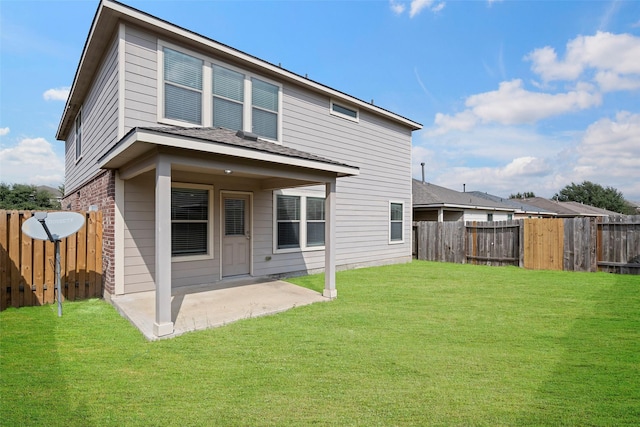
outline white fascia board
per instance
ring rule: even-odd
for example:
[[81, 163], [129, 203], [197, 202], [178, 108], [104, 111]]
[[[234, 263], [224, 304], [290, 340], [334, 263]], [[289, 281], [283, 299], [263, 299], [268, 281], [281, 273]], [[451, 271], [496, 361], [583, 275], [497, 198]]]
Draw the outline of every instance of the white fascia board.
[[354, 176], [359, 175], [359, 169], [345, 165], [339, 165], [317, 161], [292, 157], [241, 147], [233, 146], [222, 143], [197, 141], [191, 138], [173, 135], [159, 134], [152, 131], [138, 130], [132, 133], [113, 150], [99, 161], [99, 167], [104, 167], [136, 142], [148, 143], [159, 146], [179, 148], [214, 154], [218, 154], [241, 158], [268, 162], [335, 173], [341, 176]]
[[491, 211], [495, 211], [516, 212], [515, 208], [486, 207], [480, 206], [469, 205], [465, 205], [442, 203], [432, 204], [424, 205], [418, 204], [413, 207], [420, 208], [448, 208], [463, 209], [486, 210]]
[[384, 116], [394, 121], [399, 122], [409, 127], [413, 130], [421, 130], [423, 125], [406, 118], [321, 84], [313, 81], [260, 59], [180, 27], [147, 14], [128, 7], [124, 5], [107, 0], [103, 0], [103, 5], [131, 18], [141, 21], [181, 37], [186, 38], [215, 50], [223, 54], [234, 57], [239, 60], [268, 71], [289, 80], [327, 94], [329, 96], [349, 103]]

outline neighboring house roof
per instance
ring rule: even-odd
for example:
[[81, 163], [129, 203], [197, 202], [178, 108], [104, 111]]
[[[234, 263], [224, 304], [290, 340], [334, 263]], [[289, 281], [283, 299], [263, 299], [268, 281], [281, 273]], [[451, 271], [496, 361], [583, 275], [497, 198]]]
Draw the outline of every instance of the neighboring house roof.
[[560, 202], [539, 197], [523, 199], [527, 204], [540, 207], [542, 209], [556, 212], [558, 217], [595, 216], [615, 216], [621, 214], [614, 212], [575, 202]]
[[474, 191], [468, 193], [474, 195], [478, 197], [497, 202], [513, 207], [517, 213], [529, 214], [542, 215], [555, 215], [555, 211], [550, 211], [537, 206], [531, 205], [523, 202], [522, 199], [514, 199], [504, 198], [486, 193], [484, 192]]
[[81, 57], [56, 135], [57, 140], [65, 140], [83, 101], [92, 84], [93, 79], [103, 56], [109, 45], [113, 40], [113, 35], [117, 30], [119, 22], [127, 22], [148, 30], [158, 35], [187, 46], [197, 45], [199, 50], [207, 50], [211, 54], [220, 58], [229, 60], [251, 69], [257, 69], [266, 76], [270, 76], [280, 81], [294, 83], [337, 100], [341, 100], [377, 115], [382, 116], [415, 130], [421, 129], [423, 125], [402, 116], [327, 86], [241, 51], [136, 9], [113, 0], [101, 0], [82, 52]]
[[591, 214], [597, 216], [618, 216], [623, 214], [616, 212], [584, 204], [577, 202], [571, 201], [566, 202], [559, 202], [565, 204], [580, 212], [584, 212], [585, 217], [586, 216]]
[[626, 200], [627, 204], [637, 211], [639, 214], [640, 212], [640, 202], [634, 201], [632, 201]]
[[424, 183], [419, 180], [412, 179], [413, 193], [413, 208], [441, 207], [494, 210], [513, 212], [514, 208], [505, 204], [478, 197], [472, 193], [460, 192], [426, 182]]
[[49, 186], [43, 185], [39, 186], [36, 186], [37, 190], [44, 191], [48, 192], [51, 196], [51, 198], [60, 199], [62, 198], [62, 193], [57, 189]]
[[[360, 168], [271, 142], [262, 140], [255, 135], [217, 127], [203, 128], [175, 127], [135, 127], [98, 160], [100, 168], [117, 168], [157, 146], [162, 146], [178, 148], [186, 148], [207, 153], [229, 155], [279, 163], [283, 163], [333, 172], [341, 176], [357, 175]], [[161, 138], [169, 135], [173, 138]], [[283, 157], [290, 160], [283, 161]]]

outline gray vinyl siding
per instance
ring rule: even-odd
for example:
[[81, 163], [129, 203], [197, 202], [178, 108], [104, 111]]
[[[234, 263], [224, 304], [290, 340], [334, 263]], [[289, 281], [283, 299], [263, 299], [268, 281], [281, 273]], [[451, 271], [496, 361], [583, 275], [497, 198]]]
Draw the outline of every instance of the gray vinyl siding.
[[[282, 140], [284, 145], [359, 167], [360, 176], [337, 179], [336, 265], [340, 268], [368, 265], [378, 265], [411, 260], [411, 131], [406, 127], [361, 109], [358, 123], [330, 114], [330, 97], [283, 81]], [[250, 191], [253, 195], [253, 274], [257, 276], [286, 274], [293, 272], [317, 271], [324, 268], [324, 250], [316, 250], [287, 253], [273, 253], [273, 191], [259, 191], [257, 182], [202, 174], [174, 173], [172, 181], [214, 184], [214, 258], [210, 261], [172, 262], [173, 287], [214, 282], [220, 278], [219, 234], [220, 230], [220, 190]], [[158, 126], [157, 110], [158, 102], [157, 36], [127, 25], [125, 32], [125, 60], [124, 133], [137, 126]], [[125, 238], [125, 293], [153, 288], [154, 248], [153, 177], [146, 176], [142, 182], [125, 182], [125, 220], [128, 233]], [[404, 202], [404, 243], [389, 244], [389, 201]], [[137, 186], [143, 183], [150, 200], [140, 198]]]
[[155, 289], [154, 281], [155, 263], [155, 199], [154, 194], [155, 182], [155, 174], [146, 174], [124, 182], [124, 216], [125, 220], [124, 241], [125, 258], [124, 256], [125, 293], [145, 291]]
[[[410, 130], [361, 110], [358, 123], [329, 114], [330, 99], [287, 84], [284, 91], [283, 106], [283, 133], [285, 145], [347, 163], [360, 168], [360, 176], [337, 179], [337, 223], [336, 262], [339, 267], [360, 264], [374, 264], [401, 258], [411, 258], [411, 134]], [[403, 231], [404, 243], [389, 244], [389, 201], [404, 202], [404, 226]]]
[[97, 161], [108, 148], [117, 141], [118, 121], [118, 40], [115, 36], [109, 47], [94, 79], [90, 90], [82, 105], [82, 158], [77, 162], [75, 158], [75, 126], [71, 129], [65, 143], [65, 187], [69, 192], [74, 190], [96, 175], [99, 171]]
[[127, 26], [125, 30], [125, 97], [124, 130], [125, 134], [131, 129], [138, 126], [157, 126], [157, 38], [134, 27]]

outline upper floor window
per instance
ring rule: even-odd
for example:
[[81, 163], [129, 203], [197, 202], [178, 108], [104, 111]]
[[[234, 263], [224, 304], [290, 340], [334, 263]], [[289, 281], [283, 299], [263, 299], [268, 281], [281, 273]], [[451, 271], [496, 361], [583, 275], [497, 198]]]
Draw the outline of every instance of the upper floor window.
[[164, 115], [166, 118], [184, 121], [197, 124], [202, 123], [202, 90], [203, 61], [192, 56], [164, 47]]
[[75, 161], [79, 160], [82, 156], [82, 112], [80, 111], [77, 116], [75, 122]]
[[359, 114], [357, 109], [353, 108], [331, 101], [330, 112], [334, 115], [354, 121], [359, 122]]
[[223, 64], [193, 52], [187, 53], [172, 45], [160, 42], [159, 49], [163, 56], [163, 65], [158, 96], [162, 100], [158, 108], [159, 121], [176, 124], [220, 127], [254, 133], [266, 139], [280, 141], [282, 86], [230, 65]]
[[213, 126], [218, 127], [222, 127], [234, 130], [243, 130], [244, 75], [240, 73], [214, 64], [213, 69]]
[[278, 140], [278, 117], [279, 101], [278, 97], [279, 91], [279, 87], [256, 78], [251, 78], [252, 88], [252, 132], [263, 137], [274, 140]]
[[493, 221], [493, 213], [488, 213], [487, 216], [487, 221]]

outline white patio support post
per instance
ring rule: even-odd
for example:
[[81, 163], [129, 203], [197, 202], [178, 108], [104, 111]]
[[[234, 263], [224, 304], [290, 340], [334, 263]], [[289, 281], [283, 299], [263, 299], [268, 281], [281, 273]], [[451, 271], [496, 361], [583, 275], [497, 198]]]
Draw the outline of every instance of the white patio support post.
[[171, 334], [174, 330], [171, 315], [171, 211], [170, 207], [171, 197], [171, 165], [166, 158], [158, 156], [156, 167], [155, 206], [155, 273], [156, 299], [154, 333], [158, 337]]
[[444, 212], [443, 208], [439, 208], [438, 211], [438, 222], [444, 222]]
[[336, 282], [336, 263], [335, 259], [336, 245], [335, 233], [336, 229], [336, 182], [335, 177], [331, 182], [327, 182], [325, 191], [326, 195], [325, 208], [325, 287], [323, 292], [323, 296], [332, 299], [337, 297]]

